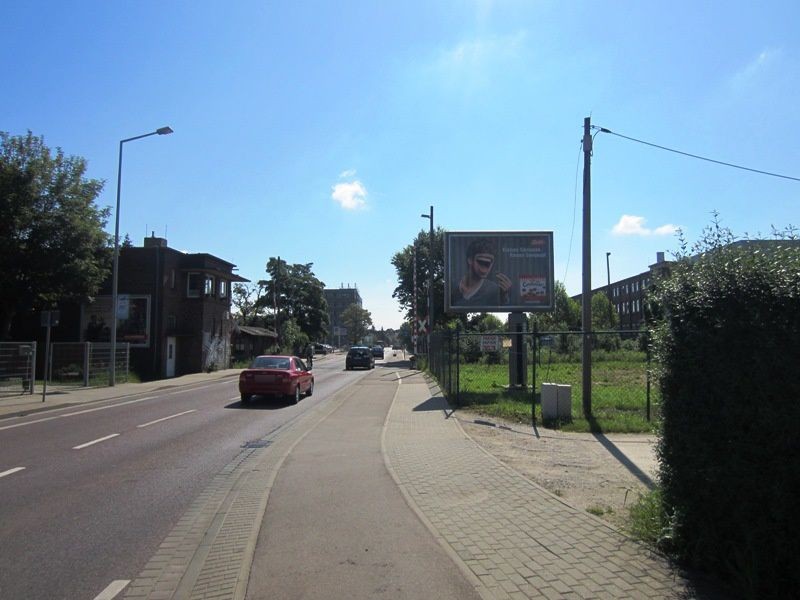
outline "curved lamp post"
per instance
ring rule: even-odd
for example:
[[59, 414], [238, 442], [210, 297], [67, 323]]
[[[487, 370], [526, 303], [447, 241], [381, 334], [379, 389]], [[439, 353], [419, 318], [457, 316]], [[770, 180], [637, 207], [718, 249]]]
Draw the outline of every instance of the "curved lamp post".
[[430, 206], [430, 213], [421, 215], [422, 218], [429, 219], [430, 231], [429, 265], [428, 280], [428, 313], [427, 320], [428, 324], [427, 333], [427, 351], [430, 361], [431, 345], [431, 335], [433, 328], [434, 317], [433, 310], [433, 278], [434, 260], [433, 256], [434, 242], [434, 231], [433, 206]]
[[119, 143], [119, 155], [117, 188], [115, 222], [115, 235], [113, 265], [112, 288], [112, 321], [110, 333], [110, 350], [111, 354], [109, 378], [109, 386], [115, 386], [116, 380], [116, 352], [118, 297], [118, 273], [119, 251], [119, 229], [120, 197], [122, 164], [123, 144], [128, 142], [155, 135], [166, 135], [174, 132], [168, 125], [149, 133], [121, 140]]

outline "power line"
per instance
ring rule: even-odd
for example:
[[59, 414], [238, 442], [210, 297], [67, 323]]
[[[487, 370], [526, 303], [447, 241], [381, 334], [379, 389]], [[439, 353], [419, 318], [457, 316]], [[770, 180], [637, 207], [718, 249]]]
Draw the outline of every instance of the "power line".
[[611, 134], [625, 139], [667, 151], [698, 159], [722, 165], [765, 175], [787, 179], [800, 182], [800, 178], [774, 173], [742, 166], [701, 156], [663, 146], [638, 139], [620, 134], [603, 127], [592, 126], [593, 129], [597, 129], [600, 132]]

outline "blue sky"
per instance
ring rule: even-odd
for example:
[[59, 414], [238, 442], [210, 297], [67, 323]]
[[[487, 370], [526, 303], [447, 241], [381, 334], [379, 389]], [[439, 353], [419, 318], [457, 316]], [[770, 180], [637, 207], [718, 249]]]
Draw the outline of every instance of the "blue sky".
[[[390, 258], [429, 225], [421, 216], [433, 204], [436, 224], [450, 230], [553, 230], [556, 276], [574, 294], [581, 286], [581, 137], [584, 118], [621, 134], [743, 166], [799, 177], [800, 2], [749, 2], [330, 1], [193, 2], [17, 2], [6, 5], [0, 29], [4, 90], [0, 97], [0, 129], [17, 135], [31, 129], [51, 146], [88, 159], [88, 176], [107, 181], [99, 205], [115, 206], [118, 141], [168, 125], [176, 132], [125, 144], [120, 231], [138, 243], [153, 230], [178, 250], [211, 253], [238, 265], [240, 274], [254, 281], [264, 277], [267, 258], [278, 255], [292, 263], [314, 262], [314, 273], [330, 287], [357, 285], [377, 327], [398, 327], [403, 318], [391, 296], [397, 280]], [[608, 251], [612, 281], [642, 272], [660, 252], [677, 250], [676, 226], [695, 241], [715, 210], [737, 234], [769, 234], [772, 226], [799, 225], [800, 182], [759, 175], [682, 157], [601, 133], [596, 136], [592, 164], [592, 286], [605, 284]]]

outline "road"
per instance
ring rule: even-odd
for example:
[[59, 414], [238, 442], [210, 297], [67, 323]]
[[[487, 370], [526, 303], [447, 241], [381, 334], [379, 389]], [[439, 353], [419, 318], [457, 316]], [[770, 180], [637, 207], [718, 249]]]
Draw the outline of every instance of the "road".
[[368, 371], [344, 371], [343, 355], [330, 355], [314, 362], [315, 393], [294, 406], [288, 402], [261, 399], [246, 407], [241, 406], [235, 377], [216, 382], [92, 404], [77, 408], [56, 410], [0, 423], [0, 577], [0, 598], [94, 599], [113, 581], [131, 579], [137, 575], [191, 502], [217, 473], [241, 453], [243, 446], [278, 429], [365, 375]]

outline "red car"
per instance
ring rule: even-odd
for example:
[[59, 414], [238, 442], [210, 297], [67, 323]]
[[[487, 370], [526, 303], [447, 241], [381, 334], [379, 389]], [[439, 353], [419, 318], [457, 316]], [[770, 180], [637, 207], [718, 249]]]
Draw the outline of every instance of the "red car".
[[313, 373], [300, 358], [293, 356], [262, 355], [255, 358], [250, 368], [241, 372], [239, 379], [239, 388], [242, 403], [247, 405], [253, 395], [276, 396], [287, 396], [296, 404], [303, 395], [311, 396], [314, 388], [314, 378]]

